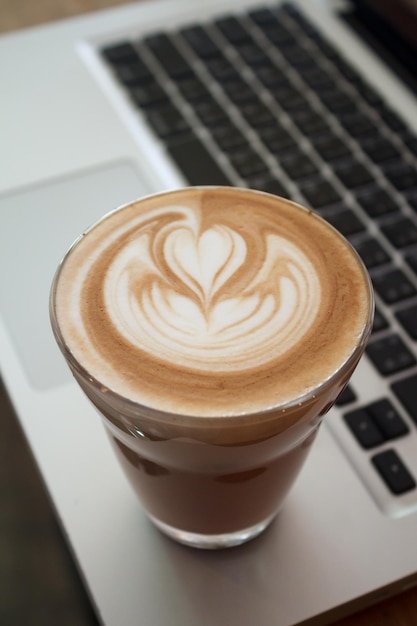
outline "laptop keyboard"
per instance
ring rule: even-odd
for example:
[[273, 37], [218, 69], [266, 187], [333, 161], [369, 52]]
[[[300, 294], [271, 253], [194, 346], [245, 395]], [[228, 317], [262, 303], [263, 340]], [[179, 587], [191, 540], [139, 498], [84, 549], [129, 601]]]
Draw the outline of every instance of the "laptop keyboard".
[[372, 336], [366, 353], [375, 374], [383, 380], [371, 402], [362, 402], [353, 379], [338, 401], [339, 415], [328, 418], [329, 426], [376, 499], [387, 512], [397, 516], [417, 508], [417, 137], [402, 119], [294, 5], [285, 3], [182, 28], [148, 35], [142, 39], [121, 41], [99, 50], [110, 72], [121, 86], [131, 106], [144, 117], [189, 185], [210, 184], [246, 186], [289, 197], [315, 210], [350, 239], [368, 267], [376, 293], [376, 313]]

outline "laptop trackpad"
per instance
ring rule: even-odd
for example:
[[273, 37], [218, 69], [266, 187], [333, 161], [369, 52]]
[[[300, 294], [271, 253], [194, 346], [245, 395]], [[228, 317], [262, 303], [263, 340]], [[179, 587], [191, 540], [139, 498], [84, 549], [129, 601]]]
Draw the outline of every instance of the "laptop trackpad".
[[1, 300], [0, 311], [30, 382], [35, 388], [44, 390], [67, 381], [70, 375], [54, 341], [49, 323], [48, 301], [51, 282], [56, 269], [67, 248], [87, 227], [111, 209], [152, 191], [139, 176], [133, 166], [127, 162], [119, 162], [52, 181], [13, 193], [0, 196], [0, 218], [1, 222], [0, 239], [0, 286]]

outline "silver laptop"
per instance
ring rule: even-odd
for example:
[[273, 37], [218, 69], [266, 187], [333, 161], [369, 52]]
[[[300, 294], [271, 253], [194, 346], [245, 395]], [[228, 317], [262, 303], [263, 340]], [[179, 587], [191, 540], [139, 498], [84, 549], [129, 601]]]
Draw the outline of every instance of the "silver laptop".
[[[0, 370], [100, 620], [107, 626], [230, 626], [324, 624], [417, 583], [417, 138], [416, 99], [406, 58], [416, 41], [401, 39], [401, 27], [417, 17], [415, 2], [388, 2], [389, 16], [380, 15], [376, 3], [299, 0], [282, 4], [265, 0], [153, 0], [0, 37], [1, 116], [0, 121]], [[373, 276], [378, 310], [370, 346], [347, 390], [328, 417], [310, 457], [281, 514], [263, 536], [241, 547], [212, 553], [184, 548], [161, 535], [146, 519], [111, 450], [99, 418], [73, 382], [55, 346], [48, 322], [48, 289], [57, 264], [74, 237], [105, 212], [136, 197], [163, 189], [198, 183], [250, 186], [288, 196], [312, 207], [338, 227], [359, 251]]]

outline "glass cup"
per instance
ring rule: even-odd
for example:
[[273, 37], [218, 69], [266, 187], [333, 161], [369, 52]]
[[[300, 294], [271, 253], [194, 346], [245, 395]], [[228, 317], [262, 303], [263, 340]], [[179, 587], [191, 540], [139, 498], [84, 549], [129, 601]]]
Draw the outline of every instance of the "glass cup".
[[[331, 375], [311, 389], [287, 402], [261, 411], [248, 411], [243, 414], [215, 416], [179, 415], [134, 401], [97, 380], [80, 358], [75, 356], [62, 332], [56, 305], [57, 286], [63, 267], [83, 239], [84, 235], [70, 248], [57, 271], [51, 291], [50, 312], [52, 327], [57, 342], [77, 382], [99, 412], [116, 454], [129, 480], [149, 517], [160, 530], [179, 542], [201, 548], [222, 548], [240, 544], [256, 536], [264, 530], [276, 515], [301, 468], [307, 456], [323, 418], [343, 390], [363, 353], [372, 327], [373, 315], [373, 297], [371, 284], [366, 269], [362, 267], [369, 305], [362, 330], [349, 357]], [[344, 242], [354, 256], [361, 262], [348, 242]], [[306, 210], [294, 204], [294, 210]], [[334, 237], [342, 238], [335, 230]]]

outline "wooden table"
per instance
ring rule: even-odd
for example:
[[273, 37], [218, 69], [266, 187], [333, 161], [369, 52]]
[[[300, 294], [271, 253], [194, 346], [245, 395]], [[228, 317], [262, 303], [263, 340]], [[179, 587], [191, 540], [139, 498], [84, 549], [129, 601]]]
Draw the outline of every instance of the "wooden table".
[[[109, 7], [126, 4], [130, 0], [0, 0], [0, 32], [6, 32], [89, 12]], [[417, 626], [417, 587], [343, 620], [335, 622], [333, 626]], [[0, 401], [3, 405], [4, 399], [0, 394]]]

